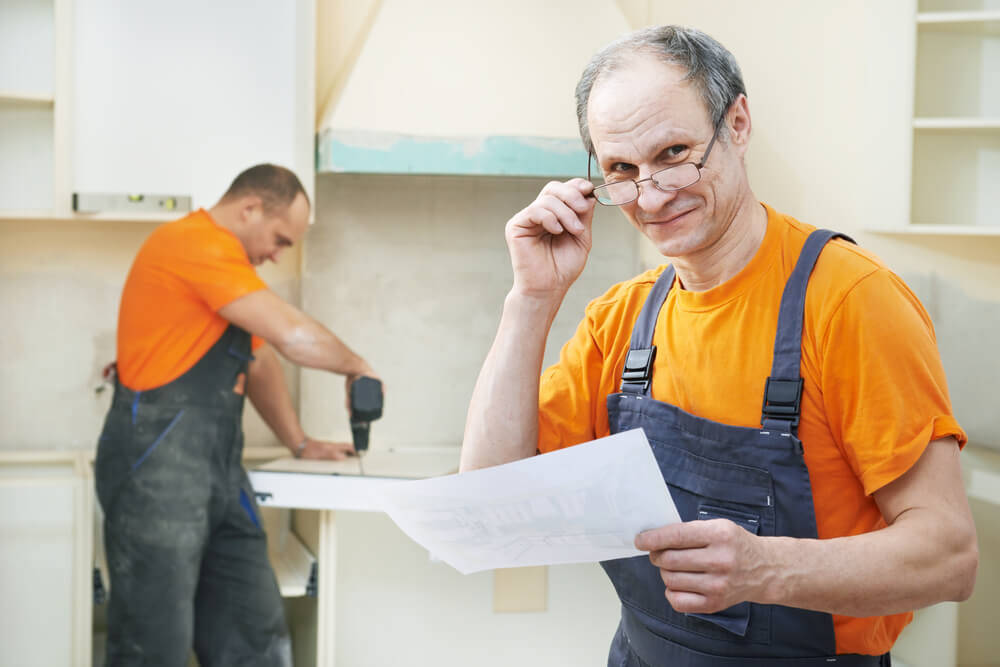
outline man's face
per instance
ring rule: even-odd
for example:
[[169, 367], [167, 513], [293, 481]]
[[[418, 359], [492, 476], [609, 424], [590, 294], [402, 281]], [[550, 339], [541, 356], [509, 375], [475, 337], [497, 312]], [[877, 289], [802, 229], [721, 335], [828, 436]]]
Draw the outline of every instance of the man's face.
[[[621, 70], [602, 75], [592, 89], [588, 107], [588, 122], [598, 162], [608, 182], [625, 179], [641, 180], [660, 170], [675, 164], [700, 161], [713, 136], [713, 124], [696, 88], [683, 81], [683, 71], [680, 67], [658, 61], [650, 56], [638, 56]], [[711, 247], [721, 237], [736, 214], [745, 182], [742, 159], [746, 143], [723, 142], [721, 137], [714, 145], [697, 183], [681, 190], [666, 192], [659, 190], [650, 181], [640, 184], [638, 200], [620, 207], [630, 222], [654, 243], [662, 255], [681, 258]], [[725, 121], [719, 129], [721, 135], [731, 130]]]
[[249, 215], [245, 245], [248, 257], [253, 265], [258, 266], [267, 261], [277, 262], [282, 251], [300, 241], [308, 228], [309, 206], [304, 196], [300, 192], [287, 208], [269, 211], [259, 206], [252, 210]]

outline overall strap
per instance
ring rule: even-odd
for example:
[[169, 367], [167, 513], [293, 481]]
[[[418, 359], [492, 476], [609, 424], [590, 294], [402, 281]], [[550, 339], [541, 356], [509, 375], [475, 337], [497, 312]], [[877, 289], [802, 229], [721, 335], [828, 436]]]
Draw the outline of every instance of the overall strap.
[[630, 345], [622, 375], [621, 392], [637, 395], [650, 395], [652, 368], [656, 350], [652, 342], [657, 319], [660, 311], [674, 282], [675, 274], [674, 268], [671, 264], [663, 271], [650, 292], [634, 325]]
[[853, 239], [845, 235], [828, 230], [817, 229], [809, 235], [792, 272], [785, 286], [780, 307], [774, 350], [771, 374], [765, 385], [761, 424], [766, 429], [796, 434], [799, 419], [803, 381], [800, 373], [802, 336], [806, 288], [818, 257], [827, 242], [834, 238], [842, 238], [852, 243]]

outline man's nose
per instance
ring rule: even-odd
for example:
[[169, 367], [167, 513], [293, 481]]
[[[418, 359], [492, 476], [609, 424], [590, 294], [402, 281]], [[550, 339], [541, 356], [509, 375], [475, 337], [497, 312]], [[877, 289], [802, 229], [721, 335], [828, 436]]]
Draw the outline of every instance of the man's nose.
[[636, 203], [638, 207], [644, 211], [652, 213], [657, 212], [676, 197], [678, 192], [677, 190], [665, 191], [656, 187], [652, 181], [648, 179], [638, 182], [639, 195]]

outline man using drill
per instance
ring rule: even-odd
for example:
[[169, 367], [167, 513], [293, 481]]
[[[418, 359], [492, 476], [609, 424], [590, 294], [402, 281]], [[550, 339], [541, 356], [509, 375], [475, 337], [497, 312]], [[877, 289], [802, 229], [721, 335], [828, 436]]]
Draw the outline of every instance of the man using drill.
[[310, 203], [298, 178], [288, 169], [262, 163], [241, 173], [216, 205], [157, 228], [139, 250], [124, 286], [119, 314], [116, 392], [99, 441], [95, 472], [98, 496], [105, 515], [105, 541], [111, 584], [108, 618], [107, 665], [186, 665], [192, 646], [201, 665], [286, 665], [292, 663], [289, 636], [252, 489], [240, 462], [243, 444], [241, 418], [245, 395], [279, 439], [298, 457], [340, 459], [355, 452], [350, 444], [318, 441], [305, 434], [294, 409], [275, 350], [293, 363], [346, 376], [347, 390], [359, 377], [375, 375], [370, 366], [320, 323], [278, 297], [257, 275], [254, 266], [273, 260], [303, 237], [308, 225]]

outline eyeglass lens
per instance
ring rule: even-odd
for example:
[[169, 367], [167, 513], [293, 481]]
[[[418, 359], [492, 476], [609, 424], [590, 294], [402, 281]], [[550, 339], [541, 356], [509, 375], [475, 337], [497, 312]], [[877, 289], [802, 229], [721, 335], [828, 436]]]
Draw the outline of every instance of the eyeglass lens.
[[[669, 191], [678, 190], [689, 186], [697, 182], [700, 177], [700, 172], [696, 164], [686, 163], [659, 171], [651, 175], [650, 178], [658, 189]], [[618, 205], [631, 202], [639, 197], [639, 187], [635, 181], [630, 179], [606, 184], [595, 189], [594, 193], [600, 203], [612, 205]]]

